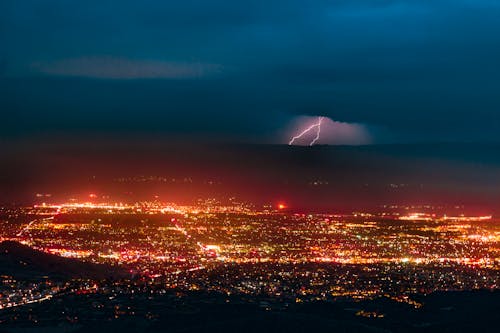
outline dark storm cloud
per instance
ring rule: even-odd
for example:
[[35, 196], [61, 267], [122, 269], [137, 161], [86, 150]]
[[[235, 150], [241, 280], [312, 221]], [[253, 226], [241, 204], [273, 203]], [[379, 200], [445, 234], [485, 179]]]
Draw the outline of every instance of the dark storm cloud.
[[[4, 133], [40, 132], [78, 128], [84, 131], [128, 130], [185, 133], [215, 133], [223, 137], [235, 134], [252, 139], [265, 137], [282, 128], [295, 116], [322, 114], [337, 121], [369, 124], [381, 129], [381, 135], [373, 141], [438, 140], [500, 140], [500, 63], [500, 4], [494, 0], [374, 1], [280, 1], [123, 1], [5, 0], [0, 3], [0, 73], [3, 73], [1, 107], [7, 115], [1, 126]], [[130, 78], [160, 78], [168, 80], [118, 82]], [[87, 78], [114, 79], [93, 81]]]

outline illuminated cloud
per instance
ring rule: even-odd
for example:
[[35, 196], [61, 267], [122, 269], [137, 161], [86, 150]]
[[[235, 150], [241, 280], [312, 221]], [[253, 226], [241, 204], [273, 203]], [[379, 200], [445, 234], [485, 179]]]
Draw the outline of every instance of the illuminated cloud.
[[294, 119], [286, 132], [288, 136], [287, 143], [291, 145], [300, 145], [305, 146], [317, 144], [336, 145], [360, 145], [372, 143], [371, 136], [366, 126], [362, 124], [341, 122], [335, 121], [327, 117], [317, 116], [301, 116]]
[[32, 68], [37, 72], [50, 75], [81, 77], [108, 79], [140, 79], [155, 78], [178, 79], [188, 79], [201, 77], [220, 72], [221, 66], [216, 64], [176, 62], [141, 60], [135, 60], [123, 58], [109, 57], [83, 57], [79, 58], [75, 58], [59, 60], [51, 62], [43, 62], [33, 63]]

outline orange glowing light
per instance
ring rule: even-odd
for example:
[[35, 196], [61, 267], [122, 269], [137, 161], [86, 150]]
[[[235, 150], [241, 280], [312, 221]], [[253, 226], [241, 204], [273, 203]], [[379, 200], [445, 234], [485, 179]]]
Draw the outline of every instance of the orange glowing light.
[[281, 210], [286, 208], [286, 205], [282, 203], [278, 204], [278, 209], [280, 209]]

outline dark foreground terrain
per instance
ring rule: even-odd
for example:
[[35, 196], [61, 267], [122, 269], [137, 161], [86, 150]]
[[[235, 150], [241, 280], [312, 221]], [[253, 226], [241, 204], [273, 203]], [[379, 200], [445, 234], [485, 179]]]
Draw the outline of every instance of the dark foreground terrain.
[[384, 298], [360, 302], [341, 300], [332, 303], [320, 302], [295, 304], [277, 300], [254, 297], [249, 299], [238, 296], [227, 296], [216, 294], [174, 292], [152, 296], [147, 292], [113, 298], [96, 294], [69, 295], [56, 298], [46, 302], [0, 311], [0, 332], [171, 332], [352, 332], [498, 332], [498, 315], [500, 308], [500, 292], [475, 291], [437, 293], [423, 297], [415, 297], [424, 305], [417, 309], [407, 304], [397, 302]]

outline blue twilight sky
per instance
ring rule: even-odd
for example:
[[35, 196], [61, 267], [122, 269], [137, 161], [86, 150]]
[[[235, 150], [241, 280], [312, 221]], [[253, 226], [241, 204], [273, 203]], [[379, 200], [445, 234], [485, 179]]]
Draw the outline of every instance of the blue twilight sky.
[[96, 133], [150, 133], [195, 138], [206, 136], [229, 141], [280, 142], [297, 117], [322, 115], [342, 123], [355, 123], [365, 128], [374, 142], [455, 141], [500, 141], [500, 0], [352, 0], [324, 1], [272, 0], [252, 1], [68, 0], [1, 0], [0, 5], [0, 107], [2, 118], [0, 132], [2, 137], [29, 137], [42, 134], [92, 135]]

